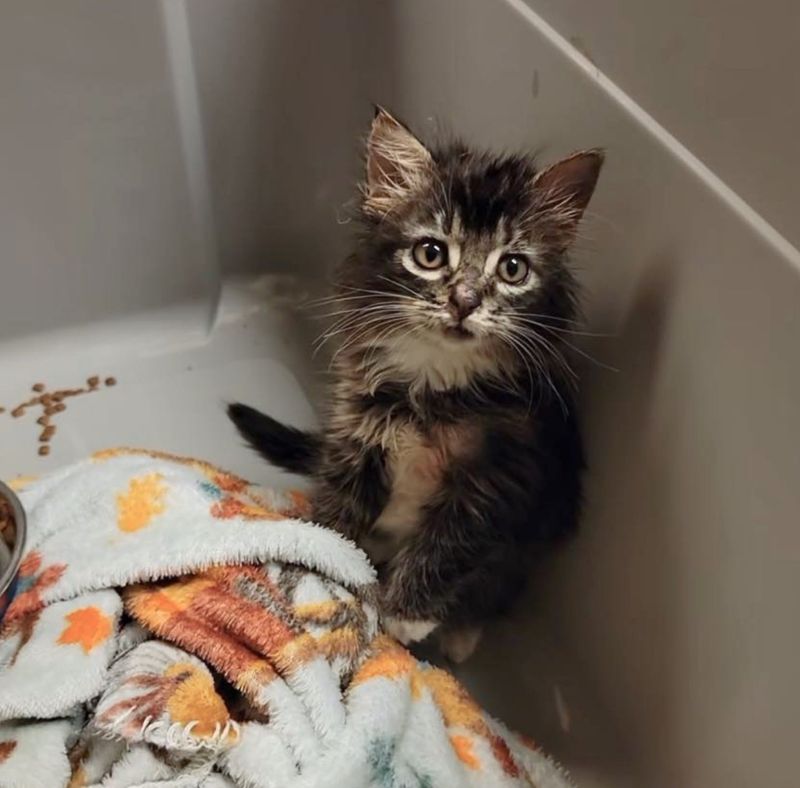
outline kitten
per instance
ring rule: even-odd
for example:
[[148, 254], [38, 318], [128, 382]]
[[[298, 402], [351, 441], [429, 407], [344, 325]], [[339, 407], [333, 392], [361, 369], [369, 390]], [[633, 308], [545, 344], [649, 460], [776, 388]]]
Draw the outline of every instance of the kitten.
[[367, 141], [366, 174], [359, 214], [362, 231], [353, 254], [338, 270], [335, 290], [342, 317], [330, 332], [343, 338], [333, 363], [334, 380], [321, 432], [311, 434], [286, 426], [242, 404], [231, 405], [228, 413], [243, 436], [268, 460], [290, 471], [312, 476], [314, 519], [357, 541], [378, 566], [388, 630], [405, 643], [421, 639], [437, 628], [444, 654], [459, 662], [475, 649], [483, 623], [505, 611], [523, 587], [527, 547], [540, 548], [574, 531], [580, 506], [583, 450], [575, 415], [565, 339], [577, 316], [577, 286], [564, 258], [596, 183], [604, 156], [597, 150], [581, 152], [538, 172], [529, 157], [480, 154], [458, 142], [430, 150], [388, 112], [378, 109]]

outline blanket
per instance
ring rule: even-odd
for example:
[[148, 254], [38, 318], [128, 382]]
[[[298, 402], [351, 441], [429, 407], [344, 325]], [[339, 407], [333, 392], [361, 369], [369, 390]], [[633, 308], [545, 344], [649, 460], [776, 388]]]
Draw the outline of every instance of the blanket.
[[308, 522], [308, 502], [301, 493], [262, 490], [205, 462], [149, 451], [109, 450], [18, 488], [29, 519], [29, 540], [13, 600], [0, 624], [0, 784], [1, 788], [128, 787], [361, 788], [443, 788], [469, 786], [564, 788], [570, 784], [561, 770], [530, 741], [512, 733], [485, 713], [450, 674], [419, 661], [381, 630], [374, 570], [362, 552], [338, 534]]

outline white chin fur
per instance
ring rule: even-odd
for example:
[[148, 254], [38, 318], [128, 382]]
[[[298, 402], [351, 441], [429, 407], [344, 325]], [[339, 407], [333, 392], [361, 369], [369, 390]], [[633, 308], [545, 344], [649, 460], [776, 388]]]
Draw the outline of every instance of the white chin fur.
[[431, 332], [423, 337], [417, 335], [387, 343], [384, 348], [384, 360], [380, 367], [387, 373], [393, 373], [408, 381], [414, 387], [427, 387], [433, 390], [444, 390], [468, 387], [476, 378], [493, 375], [499, 372], [497, 358], [480, 338], [450, 338], [443, 334]]

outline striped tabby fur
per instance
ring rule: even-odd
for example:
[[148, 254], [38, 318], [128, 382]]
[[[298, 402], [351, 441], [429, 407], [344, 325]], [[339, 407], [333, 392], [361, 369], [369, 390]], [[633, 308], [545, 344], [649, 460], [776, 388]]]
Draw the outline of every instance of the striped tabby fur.
[[334, 299], [337, 320], [325, 337], [339, 340], [327, 410], [319, 434], [303, 433], [243, 405], [232, 405], [229, 413], [240, 431], [268, 460], [291, 471], [312, 475], [315, 519], [355, 540], [368, 551], [381, 572], [384, 611], [391, 630], [404, 641], [418, 640], [438, 628], [446, 654], [461, 660], [474, 648], [481, 625], [506, 610], [522, 588], [527, 554], [575, 531], [580, 506], [583, 450], [573, 404], [574, 382], [568, 358], [570, 332], [577, 318], [577, 286], [564, 258], [595, 185], [603, 159], [600, 151], [584, 151], [541, 171], [526, 156], [490, 156], [456, 142], [431, 150], [386, 111], [378, 110], [368, 139], [366, 175], [359, 215], [361, 231], [352, 256], [338, 269]]

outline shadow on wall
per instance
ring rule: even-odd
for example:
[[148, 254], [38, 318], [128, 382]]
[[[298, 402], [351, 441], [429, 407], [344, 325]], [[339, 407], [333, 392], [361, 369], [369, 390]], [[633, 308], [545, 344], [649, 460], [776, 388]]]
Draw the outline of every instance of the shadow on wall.
[[[673, 470], [656, 412], [656, 400], [669, 387], [664, 375], [671, 316], [681, 270], [669, 253], [643, 266], [644, 274], [632, 298], [632, 307], [608, 351], [618, 372], [592, 369], [583, 388], [588, 465], [585, 512], [579, 537], [547, 568], [539, 588], [540, 604], [546, 604], [553, 629], [563, 634], [581, 632], [587, 641], [564, 643], [576, 659], [576, 669], [590, 687], [599, 689], [598, 672], [619, 674], [613, 697], [598, 697], [602, 719], [616, 723], [615, 740], [622, 743], [632, 741], [630, 725], [641, 707], [660, 709], [660, 720], [652, 721], [662, 747], [670, 747], [664, 738], [674, 727], [669, 717], [676, 697], [672, 678], [680, 656], [675, 652], [681, 639], [680, 558], [672, 529]], [[563, 616], [570, 619], [565, 632]]]
[[223, 272], [282, 272], [315, 275], [347, 252], [347, 214], [360, 172], [360, 143], [371, 119], [373, 101], [391, 104], [396, 93], [393, 74], [392, 3], [316, 0], [293, 3], [258, 0], [237, 0], [231, 3], [200, 0], [189, 5], [190, 25], [208, 153]]

